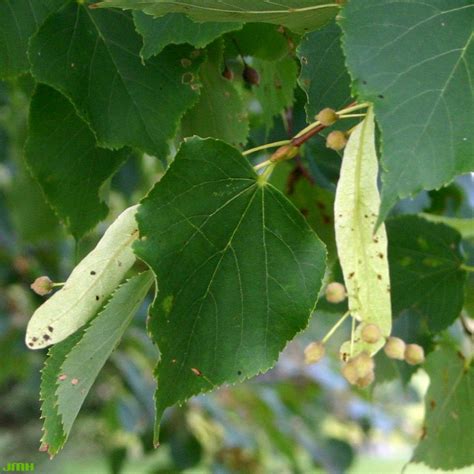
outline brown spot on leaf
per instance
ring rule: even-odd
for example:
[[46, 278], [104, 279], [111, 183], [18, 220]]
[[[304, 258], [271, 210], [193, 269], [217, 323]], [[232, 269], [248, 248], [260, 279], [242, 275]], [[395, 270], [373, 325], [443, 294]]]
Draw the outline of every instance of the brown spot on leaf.
[[58, 377], [59, 381], [63, 381], [67, 379], [67, 375], [63, 374]]
[[90, 275], [96, 275], [96, 272], [92, 270], [90, 273]]
[[351, 279], [355, 274], [355, 272], [351, 272], [350, 274], [349, 272], [348, 279]]
[[202, 372], [199, 369], [195, 368], [191, 368], [191, 371], [197, 376], [202, 376]]
[[433, 399], [431, 399], [430, 402], [430, 406], [431, 410], [434, 410], [436, 406], [436, 401]]
[[54, 330], [55, 329], [51, 326], [49, 326], [47, 327], [48, 331], [52, 333]]
[[45, 339], [46, 341], [51, 339], [49, 335], [45, 334], [43, 336], [44, 341]]
[[79, 381], [77, 378], [73, 378], [71, 381], [71, 384], [75, 386], [76, 385], [80, 382]]

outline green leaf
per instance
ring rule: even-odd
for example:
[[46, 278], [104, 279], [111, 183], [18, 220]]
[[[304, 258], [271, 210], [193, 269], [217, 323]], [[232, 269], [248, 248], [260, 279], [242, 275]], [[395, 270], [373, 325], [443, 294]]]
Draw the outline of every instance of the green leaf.
[[415, 0], [370, 0], [362, 2], [350, 1], [341, 13], [340, 24], [344, 33], [343, 46], [353, 81], [353, 88], [360, 99], [373, 102], [376, 118], [382, 134], [383, 186], [380, 220], [383, 220], [398, 197], [407, 197], [423, 189], [436, 189], [450, 182], [455, 176], [474, 169], [473, 137], [474, 121], [474, 107], [472, 79], [474, 72], [474, 46], [472, 38], [472, 29], [474, 18], [474, 6], [470, 0], [437, 0], [433, 2], [419, 2]]
[[305, 217], [307, 221], [326, 245], [328, 253], [328, 257], [331, 262], [336, 258], [336, 250], [334, 228], [334, 215], [333, 211], [334, 203], [334, 194], [327, 190], [319, 187], [305, 179], [298, 180], [293, 189], [289, 190], [288, 197], [291, 202], [296, 206]]
[[115, 221], [109, 227], [95, 248], [76, 266], [62, 288], [42, 304], [35, 312], [29, 322], [26, 333], [25, 342], [30, 349], [41, 349], [50, 345], [60, 342], [85, 324], [94, 316], [107, 298], [115, 289], [135, 262], [135, 256], [132, 250], [132, 243], [138, 237], [137, 226], [135, 219], [137, 206], [132, 206], [121, 213]]
[[139, 11], [133, 11], [134, 22], [137, 30], [143, 37], [143, 46], [141, 50], [141, 55], [144, 59], [148, 59], [152, 56], [157, 55], [169, 44], [182, 44], [187, 43], [197, 48], [202, 48], [206, 46], [223, 34], [243, 27], [240, 23], [220, 23], [214, 22], [200, 23], [196, 23], [189, 19], [186, 15], [178, 13], [172, 13], [160, 18], [151, 16]]
[[457, 230], [465, 239], [474, 238], [474, 218], [460, 218], [444, 216], [439, 215], [422, 213], [421, 216], [429, 221], [437, 223], [442, 223]]
[[389, 239], [389, 255], [392, 301], [392, 307], [395, 315], [404, 309], [414, 308], [427, 317], [430, 329], [434, 332], [438, 332], [448, 327], [460, 314], [463, 303], [463, 288], [467, 273], [459, 267], [463, 262], [460, 247], [461, 237], [457, 231], [442, 224], [431, 223], [420, 217], [406, 215], [387, 220], [387, 231]]
[[168, 171], [141, 204], [137, 218], [142, 239], [135, 246], [136, 254], [151, 267], [157, 276], [160, 290], [152, 309], [149, 329], [161, 352], [161, 359], [157, 368], [158, 386], [156, 397], [157, 422], [155, 436], [157, 442], [160, 420], [166, 408], [201, 392], [210, 390], [223, 383], [241, 381], [264, 371], [271, 367], [288, 340], [305, 327], [316, 302], [325, 266], [325, 248], [298, 211], [282, 194], [256, 174], [243, 156], [231, 146], [216, 140], [195, 138], [185, 141]]
[[56, 392], [60, 368], [67, 355], [79, 340], [82, 336], [82, 332], [77, 332], [53, 347], [48, 352], [48, 357], [42, 370], [40, 394], [41, 406], [41, 418], [44, 419], [43, 426], [43, 433], [40, 450], [49, 452], [51, 458], [60, 451], [66, 441], [67, 437], [64, 431], [61, 417], [58, 411]]
[[263, 120], [267, 130], [271, 129], [273, 125], [273, 120], [275, 116], [283, 111], [285, 107], [292, 105], [294, 97], [294, 90], [296, 86], [297, 72], [297, 65], [295, 61], [292, 57], [286, 57], [278, 61], [255, 60], [252, 64], [259, 74], [260, 78], [260, 84], [255, 89], [255, 94], [261, 105]]
[[98, 148], [95, 144], [95, 137], [85, 122], [78, 117], [71, 103], [62, 94], [47, 86], [39, 85], [31, 101], [29, 124], [29, 135], [26, 145], [26, 159], [30, 170], [41, 186], [48, 201], [69, 230], [78, 239], [108, 215], [108, 206], [99, 198], [99, 191], [104, 182], [113, 175], [118, 168], [129, 156], [128, 150], [112, 151]]
[[2, 45], [0, 49], [0, 78], [10, 78], [24, 73], [28, 71], [30, 67], [27, 55], [28, 41], [47, 17], [50, 14], [64, 4], [66, 0], [0, 0], [0, 44]]
[[130, 322], [143, 301], [154, 280], [153, 273], [149, 271], [133, 277], [118, 288], [104, 308], [85, 330], [79, 342], [68, 352], [64, 361], [61, 365], [58, 375], [62, 376], [57, 385], [56, 395], [58, 404], [57, 409], [58, 413], [62, 419], [65, 436], [67, 438], [79, 411], [91, 387], [105, 363], [121, 339]]
[[345, 64], [345, 59], [341, 45], [341, 30], [334, 22], [322, 29], [311, 33], [304, 36], [297, 50], [297, 54], [301, 64], [301, 71], [298, 81], [301, 87], [305, 91], [308, 100], [306, 110], [308, 122], [313, 122], [315, 116], [322, 108], [329, 107], [338, 110], [349, 104], [351, 99], [350, 82], [350, 77]]
[[245, 105], [239, 93], [230, 81], [222, 76], [223, 66], [222, 62], [223, 42], [219, 40], [209, 47], [207, 59], [201, 68], [199, 74], [202, 85], [201, 95], [199, 101], [184, 117], [182, 123], [182, 134], [186, 136], [197, 135], [203, 137], [212, 137], [224, 140], [235, 146], [246, 144], [249, 129], [248, 116]]
[[[337, 186], [334, 209], [336, 242], [338, 254], [348, 295], [349, 309], [352, 316], [361, 322], [376, 324], [384, 337], [389, 337], [391, 330], [390, 281], [387, 254], [387, 239], [384, 225], [381, 225], [375, 233], [374, 228], [380, 201], [377, 185], [378, 165], [375, 147], [375, 127], [372, 109], [369, 107], [365, 119], [353, 131], [345, 148], [339, 181]], [[340, 352], [356, 355], [364, 350], [374, 355], [384, 344], [383, 338], [375, 343], [365, 343], [360, 337], [361, 324], [357, 328], [353, 347], [350, 343], [342, 347]]]
[[136, 9], [155, 16], [162, 16], [168, 13], [184, 13], [194, 20], [200, 22], [216, 21], [221, 22], [258, 22], [271, 23], [285, 26], [293, 30], [303, 32], [321, 27], [333, 18], [339, 10], [339, 5], [323, 0], [281, 0], [277, 3], [267, 2], [256, 2], [252, 0], [228, 0], [224, 3], [220, 0], [187, 0], [178, 2], [162, 0], [106, 0], [96, 5], [100, 7], [116, 7], [126, 9]]
[[472, 428], [474, 424], [474, 379], [472, 365], [472, 360], [468, 361], [458, 352], [450, 348], [442, 348], [429, 356], [425, 364], [425, 369], [430, 377], [430, 385], [425, 398], [425, 418], [422, 437], [413, 455], [412, 462], [421, 462], [435, 469], [450, 470], [474, 464], [474, 432]]
[[30, 56], [33, 74], [39, 82], [45, 83], [59, 90], [72, 101], [81, 118], [88, 122], [94, 131], [101, 146], [116, 148], [129, 145], [165, 160], [168, 150], [167, 141], [174, 136], [178, 122], [183, 114], [198, 98], [196, 79], [201, 57], [186, 46], [170, 46], [158, 56], [142, 64], [139, 54], [142, 45], [140, 36], [135, 32], [131, 15], [118, 11], [90, 10], [87, 6], [73, 2], [61, 11], [50, 16], [30, 42]]
[[50, 349], [42, 372], [41, 389], [41, 410], [44, 421], [42, 443], [42, 449], [53, 456], [61, 450], [69, 435], [73, 423], [84, 400], [99, 372], [119, 341], [153, 282], [152, 272], [146, 272], [132, 278], [118, 288], [105, 307], [86, 328], [73, 334]]
[[288, 32], [276, 25], [261, 23], [246, 23], [241, 30], [226, 35], [226, 54], [233, 57], [244, 56], [249, 56], [270, 61], [273, 61], [281, 59], [290, 52], [290, 36]]

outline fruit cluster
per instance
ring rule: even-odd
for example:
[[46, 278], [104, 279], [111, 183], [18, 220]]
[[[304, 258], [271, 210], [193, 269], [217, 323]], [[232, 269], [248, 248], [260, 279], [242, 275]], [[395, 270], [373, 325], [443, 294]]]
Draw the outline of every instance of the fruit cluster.
[[[344, 361], [341, 370], [343, 377], [351, 384], [363, 388], [371, 384], [375, 378], [375, 362], [369, 353], [364, 351]], [[422, 347], [416, 344], [407, 344], [401, 338], [391, 336], [386, 339], [384, 347], [384, 353], [390, 358], [404, 361], [411, 365], [417, 365], [424, 362], [424, 351]], [[313, 364], [318, 362], [325, 356], [325, 344], [332, 331], [327, 336], [320, 341], [313, 341], [304, 349], [305, 361], [308, 364]], [[347, 295], [345, 287], [341, 283], [333, 282], [327, 285], [325, 293], [326, 301], [333, 303], [340, 303], [346, 299]], [[361, 339], [365, 342], [371, 344], [379, 342], [383, 337], [379, 327], [373, 323], [365, 323], [360, 332]]]
[[[326, 145], [327, 147], [337, 151], [342, 150], [346, 146], [348, 139], [348, 133], [336, 130], [329, 133], [326, 138]], [[324, 108], [315, 116], [316, 120], [326, 127], [334, 124], [339, 118], [339, 116], [334, 109], [328, 108]]]

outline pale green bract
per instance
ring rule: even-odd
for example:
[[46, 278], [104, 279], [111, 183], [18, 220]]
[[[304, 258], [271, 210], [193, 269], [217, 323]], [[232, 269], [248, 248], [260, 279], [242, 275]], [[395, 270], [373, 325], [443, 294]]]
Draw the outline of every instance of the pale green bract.
[[138, 232], [135, 216], [138, 206], [132, 206], [121, 213], [107, 230], [97, 245], [74, 269], [61, 290], [56, 293], [36, 310], [28, 324], [25, 341], [29, 349], [41, 349], [61, 341], [77, 330], [96, 314], [107, 298], [119, 284], [136, 260], [132, 248], [132, 243], [138, 238]]
[[334, 18], [340, 8], [339, 3], [326, 0], [281, 0], [277, 2], [248, 0], [183, 0], [179, 1], [157, 0], [106, 0], [94, 5], [98, 7], [118, 7], [118, 8], [139, 10], [158, 17], [170, 13], [184, 13], [192, 20], [198, 22], [260, 22], [271, 23], [284, 26], [301, 33], [319, 28]]
[[[389, 337], [391, 330], [391, 310], [389, 268], [387, 258], [387, 238], [383, 223], [374, 234], [380, 203], [380, 198], [377, 186], [378, 165], [375, 147], [375, 129], [372, 109], [370, 107], [364, 120], [354, 128], [345, 149], [335, 200], [335, 226], [337, 249], [347, 290], [351, 315], [359, 322], [376, 324], [380, 329], [384, 337]], [[345, 343], [341, 349], [343, 360], [349, 355], [355, 355], [363, 351], [373, 354], [383, 346], [384, 339], [372, 344], [363, 342], [360, 337], [361, 324], [356, 330], [352, 349], [349, 343]]]

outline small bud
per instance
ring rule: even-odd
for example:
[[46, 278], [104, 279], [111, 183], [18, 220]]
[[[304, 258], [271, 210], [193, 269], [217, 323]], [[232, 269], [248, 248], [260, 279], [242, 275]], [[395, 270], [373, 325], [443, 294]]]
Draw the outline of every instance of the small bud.
[[318, 362], [324, 357], [325, 353], [325, 348], [323, 343], [319, 341], [316, 341], [311, 343], [304, 349], [305, 361], [306, 364], [313, 364]]
[[260, 78], [258, 72], [253, 68], [247, 65], [245, 65], [242, 76], [245, 81], [246, 82], [251, 85], [258, 85], [260, 81]]
[[345, 133], [341, 131], [336, 131], [329, 133], [326, 139], [326, 147], [330, 148], [337, 151], [342, 149], [346, 146], [347, 142], [347, 138]]
[[325, 292], [325, 296], [328, 302], [333, 303], [339, 303], [345, 300], [347, 296], [346, 289], [344, 285], [338, 282], [332, 282], [327, 285]]
[[361, 332], [361, 336], [363, 341], [367, 343], [371, 343], [372, 344], [378, 342], [382, 336], [381, 332], [379, 328], [376, 324], [368, 324], [363, 327], [363, 328]]
[[364, 388], [371, 384], [375, 379], [375, 374], [373, 370], [369, 372], [365, 375], [365, 376], [358, 379], [356, 383], [359, 388]]
[[291, 144], [287, 144], [289, 145], [284, 145], [280, 147], [274, 152], [270, 158], [271, 163], [272, 162], [278, 162], [291, 159], [295, 157], [298, 153], [299, 151], [298, 147], [295, 146]]
[[41, 296], [48, 295], [46, 294], [52, 293], [51, 292], [53, 288], [53, 283], [49, 277], [45, 276], [41, 276], [36, 279], [30, 286], [31, 289], [37, 294]]
[[424, 352], [423, 348], [416, 344], [408, 344], [405, 350], [404, 357], [406, 362], [411, 365], [417, 365], [423, 363], [425, 359]]
[[315, 117], [322, 125], [327, 126], [333, 125], [338, 119], [339, 118], [336, 112], [331, 108], [324, 108]]
[[223, 77], [229, 80], [233, 80], [234, 74], [232, 70], [227, 66], [226, 65], [222, 73], [222, 75]]
[[403, 360], [405, 357], [405, 350], [406, 346], [405, 342], [401, 339], [396, 337], [389, 337], [384, 347], [384, 352], [389, 358]]

